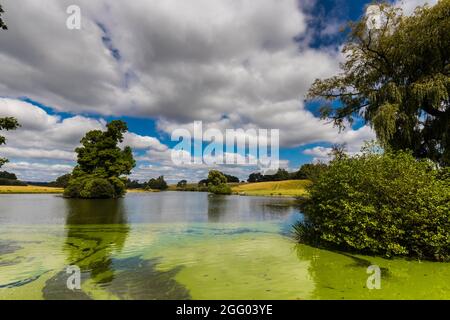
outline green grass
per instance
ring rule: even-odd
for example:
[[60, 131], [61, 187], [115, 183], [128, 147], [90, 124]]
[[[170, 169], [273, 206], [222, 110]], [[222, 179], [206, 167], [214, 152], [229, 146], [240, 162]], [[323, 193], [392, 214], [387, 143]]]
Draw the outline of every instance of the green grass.
[[307, 193], [306, 188], [312, 183], [308, 180], [288, 180], [284, 181], [277, 181], [254, 183], [242, 184], [232, 187], [232, 192], [243, 195], [260, 196], [285, 196], [290, 197], [303, 196]]
[[62, 188], [45, 187], [39, 186], [34, 186], [28, 185], [30, 186], [0, 186], [0, 194], [43, 194], [47, 193], [52, 194], [58, 194], [63, 192], [65, 190]]
[[197, 191], [198, 189], [198, 184], [196, 183], [187, 183], [186, 187], [183, 189], [179, 189], [176, 184], [170, 185], [168, 187], [168, 191]]
[[[60, 194], [64, 192], [63, 188], [36, 186], [29, 185], [27, 186], [0, 186], [0, 194]], [[127, 192], [134, 193], [157, 192], [160, 190], [155, 190], [133, 189], [128, 189]]]

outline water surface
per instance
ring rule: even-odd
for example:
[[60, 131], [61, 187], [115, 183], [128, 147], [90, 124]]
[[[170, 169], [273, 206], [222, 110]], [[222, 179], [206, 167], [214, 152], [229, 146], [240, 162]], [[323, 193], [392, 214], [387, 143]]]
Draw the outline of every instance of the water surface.
[[[119, 200], [68, 200], [56, 195], [0, 195], [0, 299], [271, 299], [450, 299], [450, 264], [412, 261], [400, 259], [390, 260], [332, 252], [294, 243], [290, 237], [291, 225], [302, 217], [293, 200], [256, 197], [215, 196], [204, 193], [177, 192], [130, 194]], [[366, 289], [367, 267], [373, 263], [382, 268], [382, 290]], [[81, 268], [81, 290], [68, 290], [66, 284], [68, 276], [66, 269], [70, 264]]]

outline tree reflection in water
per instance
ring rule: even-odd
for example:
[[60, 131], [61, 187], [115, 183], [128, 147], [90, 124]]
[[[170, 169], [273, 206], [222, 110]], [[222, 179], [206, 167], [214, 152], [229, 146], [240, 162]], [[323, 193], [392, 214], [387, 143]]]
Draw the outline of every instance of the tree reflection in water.
[[[109, 294], [122, 299], [185, 299], [190, 297], [187, 290], [173, 279], [180, 269], [178, 268], [163, 272], [156, 270], [155, 266], [158, 262], [158, 259], [143, 260], [139, 255], [123, 259], [113, 258], [124, 249], [126, 240], [130, 231], [123, 199], [113, 200], [83, 200], [67, 199], [66, 240], [64, 246], [67, 258], [67, 265], [74, 265], [80, 268], [82, 285], [88, 283], [91, 288], [100, 292], [102, 297]], [[49, 299], [90, 299], [92, 292], [88, 295], [84, 290], [69, 290], [66, 283], [69, 275], [63, 270], [46, 282], [46, 286], [43, 290], [44, 298]]]

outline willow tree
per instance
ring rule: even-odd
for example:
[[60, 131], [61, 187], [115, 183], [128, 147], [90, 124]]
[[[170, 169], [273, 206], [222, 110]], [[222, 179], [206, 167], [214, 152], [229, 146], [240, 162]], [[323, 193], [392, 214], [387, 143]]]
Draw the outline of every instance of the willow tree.
[[345, 61], [341, 65], [342, 73], [326, 80], [316, 80], [309, 92], [308, 98], [321, 100], [323, 104], [321, 109], [322, 117], [330, 119], [342, 129], [357, 117], [361, 117], [374, 128], [378, 138], [385, 146], [389, 146], [395, 150], [410, 149], [417, 158], [429, 158], [447, 167], [450, 163], [450, 0], [442, 0], [432, 7], [425, 6], [416, 8], [413, 15], [407, 16], [399, 9], [384, 3], [377, 6], [375, 11], [379, 15], [365, 16], [359, 22], [350, 23], [350, 31], [343, 50]]

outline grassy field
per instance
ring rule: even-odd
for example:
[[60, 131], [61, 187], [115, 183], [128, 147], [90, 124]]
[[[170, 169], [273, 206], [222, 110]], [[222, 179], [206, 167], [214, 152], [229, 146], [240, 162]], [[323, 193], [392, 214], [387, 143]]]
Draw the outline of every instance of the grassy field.
[[64, 189], [60, 188], [47, 187], [35, 186], [0, 186], [0, 194], [32, 194], [49, 193], [53, 193], [55, 194], [62, 193]]
[[[194, 190], [198, 188], [198, 183], [187, 183], [186, 187], [184, 188], [190, 190]], [[168, 191], [179, 191], [176, 184], [173, 184], [168, 186]]]
[[255, 196], [290, 196], [288, 197], [302, 196], [306, 194], [306, 187], [312, 183], [307, 180], [288, 180], [286, 181], [282, 181], [266, 182], [243, 184], [232, 187], [232, 191], [237, 194]]
[[[307, 180], [289, 180], [285, 181], [266, 182], [231, 185], [233, 193], [252, 196], [279, 196], [292, 197], [305, 195], [306, 191], [305, 188], [312, 183]], [[46, 194], [44, 193], [55, 194], [62, 193], [63, 189], [59, 188], [36, 186], [0, 186], [0, 194]], [[152, 190], [135, 189], [131, 189], [127, 192], [157, 192]], [[168, 190], [176, 190], [176, 186], [170, 186]], [[197, 184], [192, 184], [187, 186], [193, 188], [197, 186]]]
[[[0, 194], [56, 194], [63, 193], [64, 189], [62, 188], [47, 187], [37, 186], [0, 186]], [[156, 190], [132, 189], [126, 191], [128, 192], [133, 193], [156, 192], [160, 191]]]

